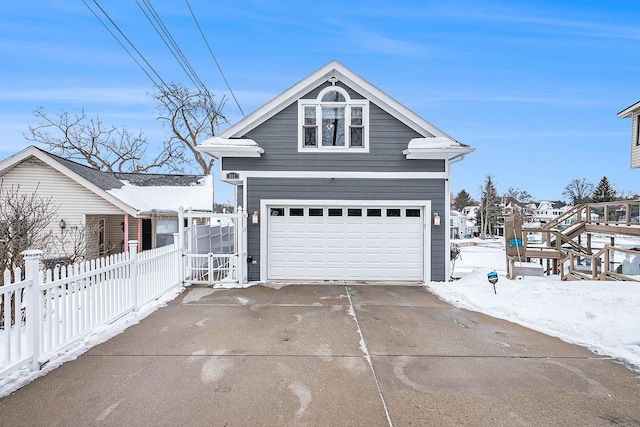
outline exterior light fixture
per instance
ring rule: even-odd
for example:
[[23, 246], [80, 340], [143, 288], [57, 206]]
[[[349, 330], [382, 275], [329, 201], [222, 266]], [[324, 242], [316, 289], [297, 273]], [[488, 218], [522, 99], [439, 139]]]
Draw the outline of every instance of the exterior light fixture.
[[438, 213], [434, 213], [433, 216], [433, 225], [438, 226], [440, 225], [440, 217]]
[[259, 216], [257, 211], [254, 211], [254, 212], [252, 216], [252, 224], [258, 224], [259, 222]]
[[61, 228], [61, 231], [65, 231], [64, 230], [66, 226], [64, 219], [61, 219], [59, 223], [59, 227]]

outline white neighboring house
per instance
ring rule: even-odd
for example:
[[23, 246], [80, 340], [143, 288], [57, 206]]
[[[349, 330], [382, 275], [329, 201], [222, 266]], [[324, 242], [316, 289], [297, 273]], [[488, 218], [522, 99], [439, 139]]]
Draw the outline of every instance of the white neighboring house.
[[450, 214], [450, 239], [459, 239], [467, 236], [467, 220], [466, 216], [462, 213], [451, 209]]
[[543, 201], [538, 204], [537, 208], [534, 212], [532, 220], [534, 222], [538, 222], [542, 224], [546, 223], [567, 211], [571, 206], [567, 205], [563, 202]]
[[473, 206], [467, 206], [463, 208], [462, 212], [466, 217], [468, 220], [475, 224], [477, 219], [477, 212], [479, 208], [478, 204]]
[[0, 182], [4, 188], [18, 188], [21, 193], [31, 194], [35, 192], [43, 199], [51, 198], [57, 209], [56, 217], [51, 220], [50, 229], [62, 237], [63, 244], [56, 254], [45, 254], [45, 256], [64, 258], [68, 252], [65, 246], [72, 244], [66, 236], [71, 236], [74, 231], [85, 230], [86, 248], [86, 258], [93, 258], [126, 251], [130, 240], [138, 240], [140, 250], [156, 248], [173, 242], [173, 233], [178, 232], [178, 212], [181, 207], [210, 212], [213, 206], [213, 176], [128, 173], [114, 173], [100, 171], [46, 152], [34, 146], [29, 147], [0, 162]]

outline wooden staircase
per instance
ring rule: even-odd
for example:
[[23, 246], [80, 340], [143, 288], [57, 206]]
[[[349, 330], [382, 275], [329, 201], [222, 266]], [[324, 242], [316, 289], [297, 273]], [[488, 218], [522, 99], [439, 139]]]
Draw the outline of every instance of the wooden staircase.
[[[507, 277], [513, 278], [517, 275], [517, 263], [528, 262], [538, 260], [543, 267], [547, 264], [546, 273], [560, 274], [563, 280], [613, 280], [640, 281], [640, 274], [626, 275], [621, 272], [623, 268], [635, 272], [634, 264], [629, 262], [625, 264], [614, 260], [623, 258], [627, 260], [640, 256], [640, 252], [614, 246], [616, 236], [640, 237], [640, 200], [622, 201], [578, 205], [539, 227], [523, 227], [519, 218], [513, 217], [505, 219], [505, 248], [507, 260]], [[609, 244], [595, 249], [592, 245], [593, 234], [608, 236], [610, 240]]]

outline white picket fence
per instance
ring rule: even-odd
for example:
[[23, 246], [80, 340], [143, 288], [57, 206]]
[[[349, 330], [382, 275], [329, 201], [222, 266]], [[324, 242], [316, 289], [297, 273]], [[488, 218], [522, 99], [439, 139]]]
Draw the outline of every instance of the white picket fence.
[[0, 287], [0, 379], [23, 367], [28, 367], [34, 372], [53, 355], [73, 345], [99, 327], [113, 322], [126, 314], [136, 310], [144, 304], [159, 297], [173, 288], [182, 285], [184, 270], [181, 266], [182, 255], [177, 242], [173, 245], [138, 253], [136, 241], [131, 241], [128, 252], [60, 269], [38, 271], [42, 251], [24, 251], [26, 279], [22, 280], [22, 272], [18, 268], [12, 276], [8, 271], [4, 273], [4, 286]]

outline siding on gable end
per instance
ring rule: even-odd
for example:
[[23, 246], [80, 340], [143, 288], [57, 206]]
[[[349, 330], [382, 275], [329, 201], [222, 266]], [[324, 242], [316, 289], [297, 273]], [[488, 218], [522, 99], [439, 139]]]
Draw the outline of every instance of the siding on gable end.
[[389, 172], [445, 172], [445, 161], [432, 159], [422, 160], [407, 160], [402, 152], [407, 146], [410, 140], [422, 136], [374, 104], [370, 102], [369, 115], [369, 153], [298, 153], [298, 111], [297, 102], [294, 103], [244, 136], [257, 142], [266, 152], [259, 158], [222, 158], [222, 169], [226, 171], [366, 171]]
[[[299, 98], [303, 99], [316, 99], [321, 91], [325, 88], [332, 85], [328, 82], [326, 82], [315, 89], [304, 95]], [[336, 82], [335, 86], [337, 86], [345, 90], [349, 95], [350, 99], [366, 99], [361, 94], [355, 91], [341, 82]]]
[[[439, 212], [444, 218], [445, 206], [445, 179], [439, 179], [323, 179], [291, 179], [269, 178], [248, 178], [247, 183], [248, 212], [260, 211], [260, 200], [265, 199], [324, 200], [361, 200], [365, 201], [400, 200], [430, 200], [432, 212]], [[431, 235], [431, 281], [446, 281], [447, 269], [444, 246], [446, 241], [445, 232], [449, 232], [447, 226], [432, 226]], [[260, 276], [260, 227], [266, 226], [264, 218], [261, 225], [248, 224], [248, 253], [258, 264], [249, 265], [249, 280], [258, 280]]]
[[52, 219], [49, 229], [60, 235], [59, 219], [64, 219], [67, 227], [84, 225], [85, 215], [124, 215], [123, 211], [63, 174], [35, 158], [31, 158], [6, 171], [0, 178], [5, 189], [18, 186], [21, 193], [32, 193], [37, 190], [38, 196], [44, 199], [52, 198], [52, 203], [58, 208], [56, 217]]

